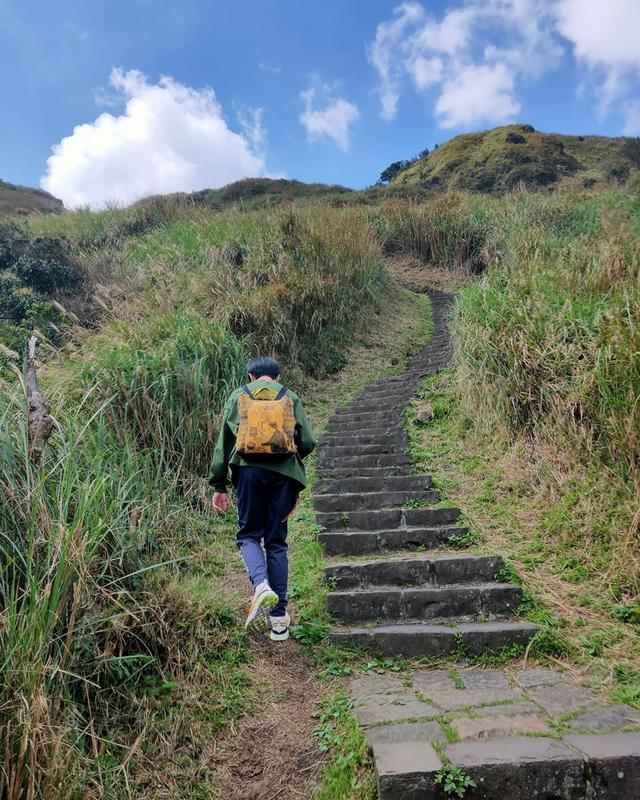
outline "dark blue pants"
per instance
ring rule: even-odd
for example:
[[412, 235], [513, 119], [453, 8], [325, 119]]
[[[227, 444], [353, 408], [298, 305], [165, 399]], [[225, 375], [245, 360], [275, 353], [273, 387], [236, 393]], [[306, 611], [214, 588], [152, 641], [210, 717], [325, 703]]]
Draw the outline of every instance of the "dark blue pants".
[[[275, 616], [284, 616], [287, 605], [288, 564], [287, 525], [285, 518], [293, 508], [299, 492], [299, 485], [290, 478], [261, 467], [240, 466], [233, 469], [233, 481], [236, 492], [238, 515], [237, 543], [251, 581], [254, 588], [266, 579], [280, 600], [271, 613]], [[260, 544], [264, 541], [264, 550]]]

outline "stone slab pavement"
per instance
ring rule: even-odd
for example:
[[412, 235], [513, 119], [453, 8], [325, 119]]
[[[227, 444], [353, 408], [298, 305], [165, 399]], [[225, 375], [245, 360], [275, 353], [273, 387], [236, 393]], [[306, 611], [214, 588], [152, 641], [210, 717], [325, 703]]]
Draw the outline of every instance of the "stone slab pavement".
[[592, 690], [576, 685], [556, 670], [530, 669], [517, 672], [498, 670], [464, 669], [459, 671], [427, 670], [404, 675], [388, 674], [364, 675], [351, 680], [349, 688], [354, 705], [352, 711], [362, 727], [373, 754], [380, 800], [447, 800], [436, 776], [443, 767], [457, 766], [477, 784], [463, 793], [467, 800], [640, 800], [640, 712], [624, 704], [606, 704]]

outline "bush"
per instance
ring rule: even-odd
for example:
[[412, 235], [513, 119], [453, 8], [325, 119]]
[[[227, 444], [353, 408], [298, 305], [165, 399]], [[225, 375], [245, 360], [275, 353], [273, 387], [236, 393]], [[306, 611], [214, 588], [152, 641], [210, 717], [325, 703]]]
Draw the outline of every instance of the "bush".
[[9, 348], [20, 351], [29, 330], [35, 327], [43, 330], [55, 341], [59, 340], [57, 324], [61, 319], [51, 300], [75, 288], [79, 281], [77, 270], [66, 253], [67, 245], [63, 240], [49, 237], [28, 238], [16, 226], [0, 222], [0, 317], [3, 323], [0, 334], [2, 340]]

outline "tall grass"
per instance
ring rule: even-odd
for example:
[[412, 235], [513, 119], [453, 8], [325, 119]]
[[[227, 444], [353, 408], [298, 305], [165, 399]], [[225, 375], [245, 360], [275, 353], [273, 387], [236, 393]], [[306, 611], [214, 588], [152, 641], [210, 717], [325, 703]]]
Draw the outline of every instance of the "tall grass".
[[269, 213], [199, 213], [191, 219], [181, 219], [128, 243], [120, 255], [129, 272], [141, 274], [142, 292], [148, 301], [163, 303], [166, 296], [178, 298], [207, 317], [224, 321], [239, 338], [244, 339], [250, 352], [269, 352], [279, 357], [298, 380], [307, 375], [319, 377], [341, 368], [346, 348], [366, 331], [374, 316], [381, 312], [384, 292], [390, 287], [378, 239], [354, 209], [332, 209], [321, 206], [311, 209], [285, 208]]
[[566, 486], [581, 486], [566, 532], [600, 541], [609, 554], [609, 569], [618, 573], [612, 584], [637, 594], [640, 590], [638, 566], [638, 536], [640, 488], [640, 207], [637, 198], [621, 190], [600, 195], [528, 195], [494, 203], [494, 214], [503, 216], [503, 226], [496, 227], [492, 245], [501, 258], [480, 281], [469, 285], [459, 296], [454, 321], [459, 385], [469, 413], [480, 426], [500, 425], [513, 436], [522, 435], [552, 451]]
[[488, 254], [485, 247], [489, 234], [489, 224], [483, 209], [474, 204], [467, 195], [457, 192], [449, 192], [435, 197], [428, 203], [414, 203], [403, 200], [388, 201], [369, 213], [370, 222], [384, 242], [386, 252], [391, 255], [398, 254], [413, 256], [428, 264], [459, 273], [476, 274], [482, 271], [487, 264]]
[[[2, 614], [0, 618], [0, 756], [0, 796], [9, 800], [27, 797], [55, 798], [80, 796], [88, 753], [78, 746], [90, 732], [85, 698], [96, 695], [98, 663], [82, 657], [105, 620], [99, 610], [108, 607], [116, 595], [122, 606], [131, 581], [126, 577], [139, 570], [141, 559], [140, 544], [159, 517], [159, 483], [152, 462], [124, 436], [117, 436], [102, 411], [84, 397], [57, 425], [42, 467], [35, 467], [29, 462], [22, 390], [0, 393], [0, 536]], [[132, 518], [140, 520], [134, 529]]]
[[142, 321], [134, 327], [116, 322], [88, 342], [81, 362], [71, 367], [68, 398], [79, 391], [90, 391], [95, 402], [102, 402], [114, 430], [130, 430], [139, 448], [148, 451], [156, 463], [167, 469], [181, 469], [196, 475], [206, 475], [210, 462], [217, 429], [217, 414], [231, 390], [237, 386], [245, 376], [246, 356], [241, 343], [229, 330], [194, 313], [180, 311], [166, 313]]
[[[44, 393], [52, 402], [56, 426], [40, 467], [29, 461], [22, 385], [0, 390], [0, 554], [3, 566], [0, 583], [3, 612], [0, 618], [0, 732], [0, 797], [10, 800], [26, 797], [42, 798], [85, 797], [86, 782], [94, 778], [103, 738], [121, 714], [126, 695], [145, 675], [172, 665], [162, 663], [173, 656], [159, 622], [171, 615], [148, 595], [148, 572], [173, 556], [160, 537], [174, 513], [180, 512], [185, 483], [205, 477], [216, 432], [218, 412], [229, 388], [239, 380], [245, 364], [241, 343], [223, 326], [180, 313], [150, 320], [132, 329], [120, 324], [92, 340], [85, 351], [86, 363], [56, 365], [43, 376]], [[208, 643], [210, 653], [224, 646], [226, 635], [222, 629]], [[179, 632], [192, 623], [175, 612], [172, 625]]]
[[[40, 467], [28, 460], [22, 385], [0, 384], [0, 555], [2, 559], [0, 633], [0, 795], [3, 800], [79, 798], [104, 795], [123, 772], [122, 759], [108, 754], [111, 727], [127, 715], [127, 696], [155, 674], [177, 670], [171, 659], [184, 658], [185, 644], [174, 646], [192, 626], [211, 629], [205, 645], [209, 660], [227, 646], [229, 621], [224, 611], [193, 609], [179, 592], [159, 594], [150, 576], [174, 555], [163, 534], [172, 516], [183, 512], [208, 469], [221, 406], [230, 389], [242, 380], [247, 354], [260, 350], [282, 356], [288, 375], [302, 379], [337, 369], [347, 349], [379, 311], [387, 279], [377, 238], [352, 212], [280, 210], [273, 214], [193, 214], [151, 203], [149, 208], [63, 215], [48, 232], [66, 236], [78, 259], [91, 260], [86, 279], [110, 282], [111, 297], [123, 292], [113, 274], [128, 275], [127, 295], [98, 332], [77, 332], [68, 351], [53, 358], [41, 378], [57, 424]], [[119, 267], [99, 274], [102, 258]], [[189, 614], [209, 622], [194, 624]]]

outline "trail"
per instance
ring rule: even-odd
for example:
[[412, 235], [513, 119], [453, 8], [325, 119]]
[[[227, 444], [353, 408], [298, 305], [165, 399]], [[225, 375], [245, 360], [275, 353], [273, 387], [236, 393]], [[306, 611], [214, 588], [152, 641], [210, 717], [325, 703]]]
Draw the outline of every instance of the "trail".
[[318, 770], [323, 760], [313, 736], [314, 721], [312, 717], [317, 699], [322, 693], [323, 687], [315, 675], [316, 669], [294, 642], [275, 645], [263, 636], [255, 636], [255, 661], [251, 668], [251, 677], [256, 686], [255, 711], [230, 724], [223, 738], [214, 744], [213, 762], [215, 766], [212, 784], [215, 788], [211, 797], [222, 800], [310, 800]]
[[538, 629], [535, 625], [510, 619], [522, 598], [522, 589], [496, 579], [502, 565], [500, 557], [444, 553], [440, 549], [453, 539], [464, 536], [466, 528], [459, 526], [460, 509], [439, 506], [439, 494], [433, 489], [430, 477], [413, 475], [405, 434], [401, 426], [403, 411], [427, 377], [450, 362], [448, 315], [453, 296], [433, 290], [430, 294], [434, 317], [434, 337], [411, 362], [406, 372], [371, 385], [353, 405], [335, 413], [320, 443], [319, 462], [320, 476], [314, 500], [317, 521], [326, 531], [319, 536], [330, 556], [367, 557], [367, 561], [336, 561], [327, 568], [327, 580], [335, 587], [327, 596], [328, 607], [342, 625], [333, 630], [333, 642], [364, 647], [386, 655], [439, 656], [452, 654], [462, 646], [474, 655], [529, 641]]

